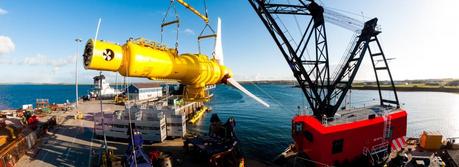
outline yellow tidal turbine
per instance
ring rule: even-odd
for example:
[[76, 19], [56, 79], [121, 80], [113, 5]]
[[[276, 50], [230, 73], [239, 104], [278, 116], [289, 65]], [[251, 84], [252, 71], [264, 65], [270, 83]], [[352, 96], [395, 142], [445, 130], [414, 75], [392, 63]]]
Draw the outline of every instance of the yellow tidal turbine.
[[146, 78], [153, 80], [161, 79], [170, 80], [175, 80], [185, 85], [184, 94], [185, 101], [207, 101], [210, 97], [206, 90], [206, 86], [224, 83], [229, 83], [265, 106], [270, 106], [265, 102], [251, 93], [234, 80], [231, 70], [223, 64], [223, 52], [221, 38], [221, 22], [219, 17], [218, 22], [215, 49], [215, 58], [210, 58], [202, 54], [178, 54], [176, 48], [169, 48], [159, 43], [141, 38], [128, 40], [124, 45], [120, 45], [104, 41], [91, 39], [87, 42], [83, 56], [85, 69], [119, 72], [122, 76]]

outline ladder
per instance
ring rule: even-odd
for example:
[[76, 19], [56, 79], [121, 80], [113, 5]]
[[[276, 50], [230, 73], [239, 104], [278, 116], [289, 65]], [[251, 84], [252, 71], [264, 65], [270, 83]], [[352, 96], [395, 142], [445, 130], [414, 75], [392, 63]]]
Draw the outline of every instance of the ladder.
[[[400, 107], [394, 83], [389, 69], [388, 64], [380, 43], [376, 35], [373, 35], [370, 40], [369, 43], [368, 49], [372, 63], [372, 64], [374, 71], [380, 99], [380, 105], [383, 106], [390, 106], [390, 104], [394, 105], [398, 108]], [[392, 91], [395, 99], [391, 100], [391, 99], [384, 98], [381, 91], [381, 85], [383, 84], [381, 80], [380, 76], [382, 72], [386, 72], [388, 75], [390, 83], [388, 90]], [[372, 48], [371, 46], [377, 46]]]
[[384, 122], [384, 126], [383, 137], [385, 140], [389, 140], [391, 136], [391, 120], [390, 116], [388, 112], [389, 112], [388, 110], [384, 110], [384, 114], [383, 116]]

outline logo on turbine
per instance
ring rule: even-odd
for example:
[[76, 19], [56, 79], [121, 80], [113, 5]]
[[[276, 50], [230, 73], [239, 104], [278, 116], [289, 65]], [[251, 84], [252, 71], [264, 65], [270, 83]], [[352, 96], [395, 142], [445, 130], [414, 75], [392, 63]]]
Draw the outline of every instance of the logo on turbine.
[[103, 56], [106, 61], [111, 61], [114, 57], [115, 56], [114, 52], [110, 49], [106, 49], [103, 53]]

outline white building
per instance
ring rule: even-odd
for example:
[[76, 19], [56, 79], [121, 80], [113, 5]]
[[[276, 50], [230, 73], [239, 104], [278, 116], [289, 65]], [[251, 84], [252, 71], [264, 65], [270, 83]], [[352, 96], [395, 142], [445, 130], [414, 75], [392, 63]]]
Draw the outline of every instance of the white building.
[[163, 88], [160, 83], [132, 83], [128, 88], [128, 95], [130, 100], [145, 100], [156, 99], [162, 96], [163, 96]]

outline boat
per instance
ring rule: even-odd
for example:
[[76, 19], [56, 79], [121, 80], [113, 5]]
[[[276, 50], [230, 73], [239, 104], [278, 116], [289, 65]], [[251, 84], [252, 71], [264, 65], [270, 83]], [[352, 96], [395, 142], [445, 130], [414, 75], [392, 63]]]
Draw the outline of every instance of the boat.
[[210, 126], [207, 135], [192, 135], [186, 136], [184, 142], [184, 146], [185, 152], [189, 154], [193, 159], [207, 161], [208, 163], [207, 165], [211, 167], [237, 166], [241, 167], [245, 166], [245, 159], [240, 151], [239, 146], [239, 141], [236, 135], [235, 130], [236, 122], [233, 117], [228, 118], [227, 122], [223, 124], [217, 114], [212, 114], [210, 121]]
[[83, 96], [84, 101], [85, 100], [89, 100], [93, 98], [108, 99], [112, 99], [116, 96], [122, 93], [122, 91], [112, 88], [109, 83], [104, 79], [106, 79], [104, 75], [101, 75], [93, 77], [93, 86], [92, 90], [90, 90], [86, 96]]

